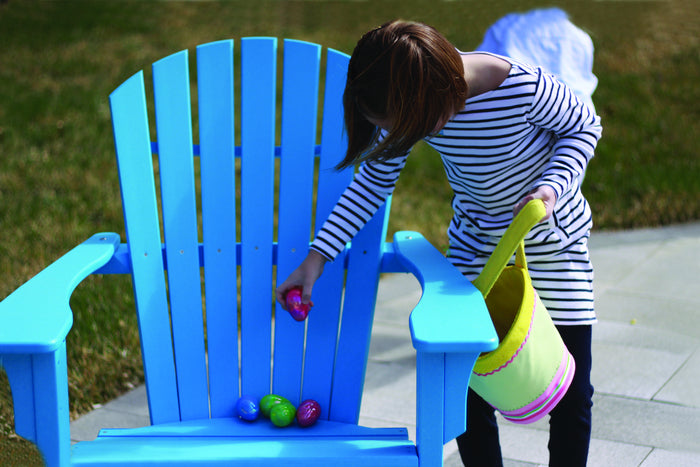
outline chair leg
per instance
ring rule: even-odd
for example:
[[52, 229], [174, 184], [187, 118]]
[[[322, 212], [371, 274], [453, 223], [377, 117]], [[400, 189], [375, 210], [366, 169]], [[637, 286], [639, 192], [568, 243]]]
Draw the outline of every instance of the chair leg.
[[444, 394], [444, 353], [435, 353], [417, 352], [417, 425], [416, 442], [420, 467], [433, 467], [442, 466], [443, 448], [444, 412], [445, 405]]
[[475, 352], [471, 353], [449, 353], [445, 354], [445, 409], [444, 435], [443, 442], [445, 444], [465, 432], [466, 427], [467, 397], [471, 372], [479, 354]]
[[27, 355], [17, 355], [12, 354], [0, 356], [0, 364], [6, 372], [11, 387], [15, 418], [14, 416], [15, 431], [18, 435], [32, 442], [36, 442], [36, 420], [34, 403], [33, 398], [33, 386], [32, 357]]
[[15, 432], [24, 438], [35, 443], [41, 452], [48, 467], [70, 465], [70, 432], [66, 353], [65, 341], [53, 353], [29, 355], [6, 355], [2, 357], [1, 362], [7, 373], [12, 392], [15, 417]]

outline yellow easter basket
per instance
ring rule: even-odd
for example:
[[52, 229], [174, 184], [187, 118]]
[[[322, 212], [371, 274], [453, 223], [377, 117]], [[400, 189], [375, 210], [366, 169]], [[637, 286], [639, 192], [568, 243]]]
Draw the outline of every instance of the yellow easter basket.
[[[500, 341], [498, 348], [491, 352], [483, 354], [476, 360], [469, 386], [508, 420], [522, 424], [534, 422], [550, 412], [566, 393], [574, 374], [575, 362], [562, 340], [547, 311], [534, 289], [528, 272], [523, 240], [532, 227], [545, 215], [545, 207], [541, 200], [528, 202], [509, 227], [474, 284], [483, 294]], [[515, 265], [506, 266], [515, 252]]]

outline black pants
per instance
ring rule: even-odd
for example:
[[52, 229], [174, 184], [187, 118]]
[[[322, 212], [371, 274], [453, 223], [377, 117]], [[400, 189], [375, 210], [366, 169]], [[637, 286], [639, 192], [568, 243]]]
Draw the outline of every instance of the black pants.
[[[550, 456], [549, 466], [586, 466], [591, 430], [591, 415], [593, 388], [590, 382], [591, 362], [591, 342], [592, 332], [590, 324], [580, 326], [556, 326], [564, 342], [575, 360], [576, 368], [573, 380], [566, 394], [555, 408], [550, 413], [550, 437], [548, 445]], [[503, 466], [499, 441], [498, 428], [494, 409], [479, 396], [470, 389], [467, 404], [467, 432], [457, 438], [460, 455], [465, 466], [477, 467]]]

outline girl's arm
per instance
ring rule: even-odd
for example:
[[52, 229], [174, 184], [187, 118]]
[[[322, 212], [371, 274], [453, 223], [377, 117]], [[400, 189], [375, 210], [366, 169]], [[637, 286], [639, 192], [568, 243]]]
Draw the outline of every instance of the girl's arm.
[[407, 155], [382, 162], [369, 162], [362, 164], [352, 182], [344, 192], [314, 240], [307, 256], [297, 269], [276, 289], [276, 300], [285, 308], [285, 293], [294, 286], [302, 286], [302, 303], [310, 303], [313, 286], [322, 273], [326, 262], [333, 261], [346, 245], [371, 218], [393, 191], [400, 172], [406, 161]]
[[534, 184], [533, 191], [543, 192], [539, 187], [548, 186], [553, 193], [555, 201], [571, 189], [573, 185], [581, 183], [588, 163], [593, 156], [596, 145], [602, 133], [600, 117], [567, 86], [548, 73], [540, 72], [537, 89], [527, 118], [534, 124], [549, 130], [556, 134], [558, 138], [553, 146], [550, 160], [541, 178]]
[[405, 164], [408, 154], [385, 161], [373, 161], [362, 164], [353, 181], [344, 192], [333, 210], [320, 230], [311, 246], [312, 249], [324, 255], [327, 259], [332, 260], [344, 249], [346, 245], [371, 218], [392, 193], [400, 173]]

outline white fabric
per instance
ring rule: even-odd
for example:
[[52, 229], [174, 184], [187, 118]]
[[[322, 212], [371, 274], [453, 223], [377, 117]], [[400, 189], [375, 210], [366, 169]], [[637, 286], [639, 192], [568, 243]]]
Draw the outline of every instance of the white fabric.
[[511, 13], [501, 18], [489, 28], [477, 50], [490, 52], [509, 57], [538, 66], [555, 75], [571, 88], [582, 100], [593, 108], [592, 95], [599, 81], [592, 71], [594, 47], [589, 35], [569, 21], [567, 13], [557, 8], [531, 10], [525, 13]]

